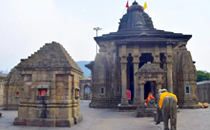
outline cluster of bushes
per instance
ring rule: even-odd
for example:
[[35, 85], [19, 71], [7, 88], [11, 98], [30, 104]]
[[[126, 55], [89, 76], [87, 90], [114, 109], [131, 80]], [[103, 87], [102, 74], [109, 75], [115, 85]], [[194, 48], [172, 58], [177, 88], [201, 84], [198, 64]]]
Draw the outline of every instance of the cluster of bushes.
[[198, 70], [197, 73], [197, 82], [203, 81], [210, 80], [210, 73], [206, 71]]

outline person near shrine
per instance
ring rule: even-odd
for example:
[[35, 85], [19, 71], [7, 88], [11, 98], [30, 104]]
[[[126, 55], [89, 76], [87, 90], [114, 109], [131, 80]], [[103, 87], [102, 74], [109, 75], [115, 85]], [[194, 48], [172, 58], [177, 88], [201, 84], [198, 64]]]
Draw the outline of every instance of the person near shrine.
[[155, 99], [152, 94], [153, 93], [149, 93], [149, 94], [146, 100], [146, 106], [148, 106], [150, 100], [153, 99], [154, 102], [155, 100]]

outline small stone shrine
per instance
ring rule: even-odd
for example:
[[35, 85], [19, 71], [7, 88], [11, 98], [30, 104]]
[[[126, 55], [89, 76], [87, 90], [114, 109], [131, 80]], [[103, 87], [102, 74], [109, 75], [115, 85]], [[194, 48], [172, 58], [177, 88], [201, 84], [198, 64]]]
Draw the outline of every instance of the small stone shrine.
[[[196, 72], [195, 66], [190, 53], [187, 49], [186, 46], [192, 35], [188, 35], [160, 30], [154, 28], [152, 20], [144, 11], [143, 7], [139, 5], [135, 0], [132, 5], [127, 9], [127, 13], [120, 19], [118, 31], [100, 36], [94, 38], [100, 48], [99, 52], [96, 56], [94, 61], [85, 66], [90, 69], [92, 74], [92, 99], [89, 107], [118, 107], [119, 109], [123, 108], [131, 107], [144, 106], [145, 100], [150, 92], [154, 95], [155, 99], [157, 99], [157, 90], [160, 88], [165, 88], [170, 92], [175, 94], [178, 98], [178, 104], [180, 108], [196, 108], [198, 100], [197, 97]], [[131, 91], [131, 99], [128, 101], [127, 95], [127, 91]]]
[[6, 80], [7, 74], [4, 74], [0, 73], [0, 106], [3, 106], [3, 85], [5, 78]]
[[19, 100], [18, 117], [16, 117], [13, 123], [15, 125], [40, 126], [50, 126], [54, 127], [56, 126], [65, 127], [69, 127], [80, 122], [82, 120], [82, 116], [80, 112], [79, 82], [79, 78], [81, 77], [83, 73], [76, 63], [67, 52], [61, 44], [55, 42], [51, 42], [53, 43], [46, 44], [36, 52], [30, 56], [26, 59], [22, 59], [20, 63], [14, 68], [21, 72], [21, 79], [22, 85], [19, 89]]

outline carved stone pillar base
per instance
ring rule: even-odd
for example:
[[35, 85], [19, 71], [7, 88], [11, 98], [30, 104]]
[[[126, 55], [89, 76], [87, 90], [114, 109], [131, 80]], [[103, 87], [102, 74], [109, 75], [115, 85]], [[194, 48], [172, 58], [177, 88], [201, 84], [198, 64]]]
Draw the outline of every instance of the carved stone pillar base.
[[134, 99], [134, 105], [140, 105], [140, 99], [136, 97]]
[[121, 98], [121, 105], [128, 105], [128, 99], [126, 98]]

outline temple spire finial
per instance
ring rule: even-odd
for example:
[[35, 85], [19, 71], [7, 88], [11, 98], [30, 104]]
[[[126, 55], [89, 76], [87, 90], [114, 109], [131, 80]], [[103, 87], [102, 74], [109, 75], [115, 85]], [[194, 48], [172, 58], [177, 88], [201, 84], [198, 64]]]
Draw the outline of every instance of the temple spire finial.
[[133, 5], [137, 5], [139, 4], [135, 1], [137, 0], [134, 0]]

